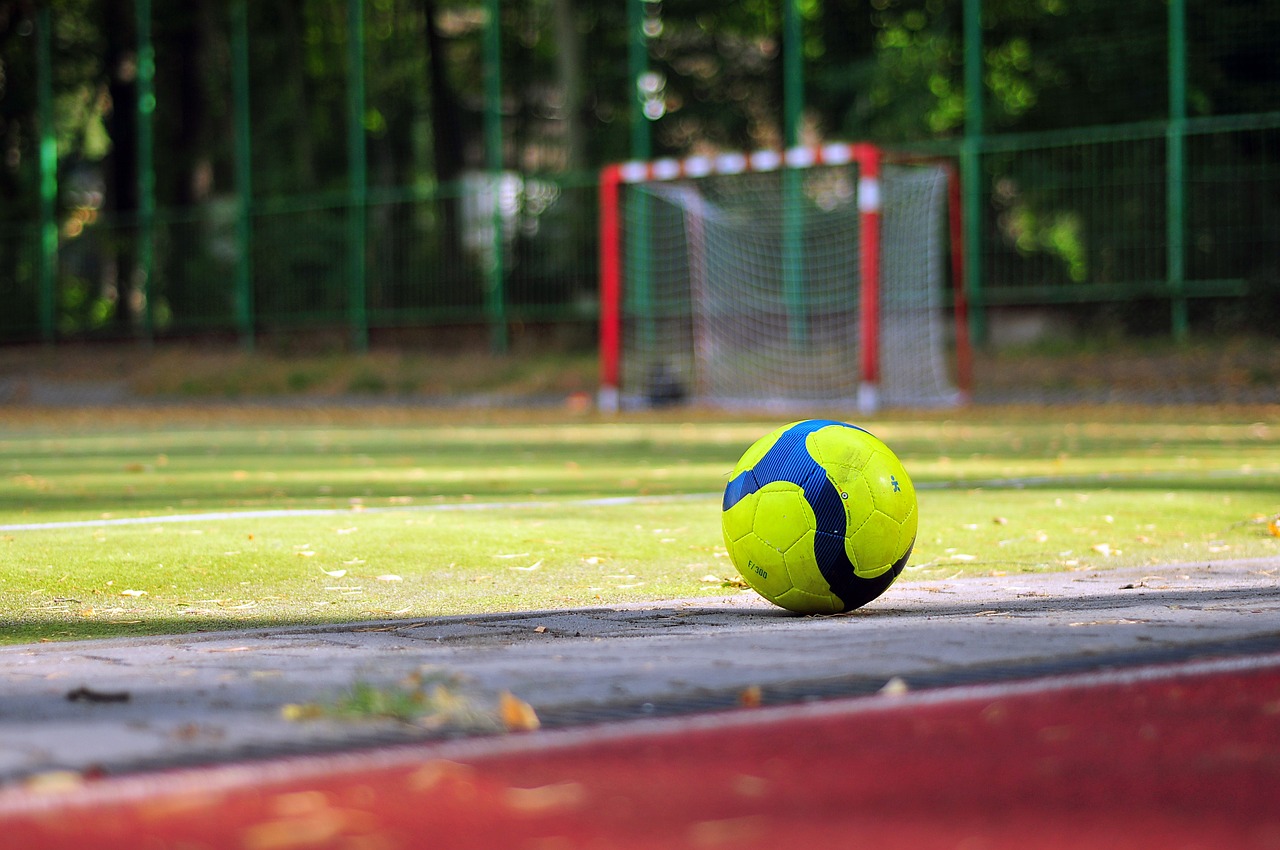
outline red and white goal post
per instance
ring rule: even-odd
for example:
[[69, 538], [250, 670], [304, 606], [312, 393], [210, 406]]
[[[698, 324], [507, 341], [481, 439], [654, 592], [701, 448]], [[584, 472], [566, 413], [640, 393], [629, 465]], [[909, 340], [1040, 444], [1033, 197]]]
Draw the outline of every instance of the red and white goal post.
[[[955, 405], [968, 398], [970, 354], [963, 287], [958, 183], [953, 166], [944, 160], [895, 157], [870, 144], [834, 144], [820, 147], [614, 164], [603, 169], [600, 182], [600, 409], [605, 410], [680, 402], [726, 407], [853, 407], [865, 413], [883, 407]], [[954, 332], [948, 332], [947, 313], [954, 319]]]

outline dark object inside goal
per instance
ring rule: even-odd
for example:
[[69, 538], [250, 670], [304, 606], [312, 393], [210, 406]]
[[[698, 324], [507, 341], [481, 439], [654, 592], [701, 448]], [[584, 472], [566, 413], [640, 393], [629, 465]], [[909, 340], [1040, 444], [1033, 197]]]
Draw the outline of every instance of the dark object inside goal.
[[685, 400], [686, 394], [685, 388], [676, 375], [665, 363], [660, 362], [653, 365], [648, 376], [648, 391], [647, 395], [650, 406], [655, 407], [673, 406], [681, 403]]

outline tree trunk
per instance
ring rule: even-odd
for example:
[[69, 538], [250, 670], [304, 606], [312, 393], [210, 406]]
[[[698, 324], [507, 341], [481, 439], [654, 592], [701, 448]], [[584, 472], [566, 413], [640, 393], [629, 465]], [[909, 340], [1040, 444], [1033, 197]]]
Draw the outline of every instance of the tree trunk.
[[576, 18], [573, 0], [553, 0], [553, 19], [556, 48], [556, 73], [562, 101], [559, 117], [565, 122], [565, 167], [568, 172], [577, 171], [585, 167], [585, 135], [582, 112], [584, 68], [581, 40], [576, 24]]
[[133, 300], [136, 273], [136, 216], [139, 204], [138, 177], [137, 62], [135, 30], [131, 4], [109, 2], [102, 4], [106, 47], [104, 61], [111, 107], [106, 123], [111, 146], [105, 166], [106, 207], [118, 228], [105, 240], [101, 297], [114, 303], [114, 319], [117, 332], [128, 333], [134, 317]]
[[431, 96], [431, 126], [435, 172], [438, 184], [446, 193], [440, 199], [443, 225], [442, 244], [446, 267], [442, 270], [447, 277], [456, 279], [463, 276], [466, 265], [461, 225], [461, 187], [457, 184], [464, 168], [464, 144], [457, 98], [449, 82], [445, 43], [436, 22], [436, 5], [434, 0], [422, 0], [428, 51], [428, 85]]

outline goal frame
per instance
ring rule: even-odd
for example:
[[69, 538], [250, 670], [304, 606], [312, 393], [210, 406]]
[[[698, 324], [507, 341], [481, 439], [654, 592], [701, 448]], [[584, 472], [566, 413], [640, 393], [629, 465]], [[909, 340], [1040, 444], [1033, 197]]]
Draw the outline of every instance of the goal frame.
[[605, 166], [599, 174], [599, 382], [597, 405], [602, 412], [616, 412], [620, 406], [622, 346], [622, 308], [625, 286], [622, 201], [624, 185], [711, 176], [810, 168], [827, 165], [856, 165], [858, 169], [857, 196], [859, 244], [867, 247], [859, 252], [859, 377], [857, 405], [860, 412], [869, 413], [879, 409], [881, 253], [881, 171], [883, 163], [942, 165], [947, 179], [947, 239], [949, 243], [955, 342], [956, 382], [962, 404], [970, 397], [972, 355], [968, 331], [962, 213], [958, 171], [953, 161], [947, 158], [893, 155], [873, 143], [858, 142], [774, 150], [615, 163]]

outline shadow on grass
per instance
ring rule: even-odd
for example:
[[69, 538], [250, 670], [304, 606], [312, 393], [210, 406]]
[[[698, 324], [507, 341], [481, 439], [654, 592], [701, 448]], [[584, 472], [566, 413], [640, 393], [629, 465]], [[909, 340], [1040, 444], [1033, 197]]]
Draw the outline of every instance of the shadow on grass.
[[[96, 639], [242, 635], [296, 631], [300, 633], [396, 633], [438, 643], [472, 641], [543, 642], [574, 638], [588, 639], [645, 636], [680, 632], [841, 620], [853, 627], [898, 619], [947, 618], [970, 623], [978, 615], [990, 616], [994, 602], [988, 599], [953, 601], [941, 597], [903, 607], [892, 590], [862, 608], [833, 615], [802, 615], [767, 605], [749, 606], [687, 602], [626, 603], [545, 610], [511, 610], [432, 615], [394, 619], [298, 617], [210, 618], [197, 621], [163, 617], [129, 622], [95, 620], [73, 621], [48, 617], [27, 619], [7, 626], [0, 643], [14, 645]], [[998, 600], [1000, 616], [1032, 619], [1063, 612], [1107, 612], [1139, 605], [1159, 606], [1172, 610], [1223, 610], [1238, 605], [1242, 611], [1262, 601], [1270, 602], [1274, 594], [1270, 587], [1166, 588], [1125, 587], [1114, 593], [1086, 593]], [[585, 627], [555, 627], [556, 622], [572, 624], [577, 618]], [[1280, 623], [1262, 631], [1280, 636]]]

